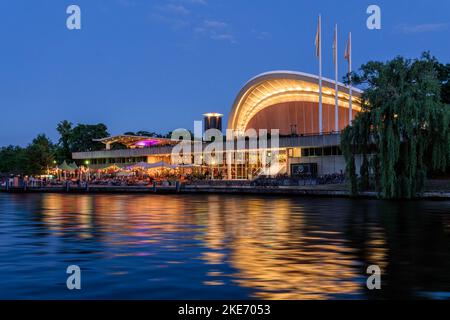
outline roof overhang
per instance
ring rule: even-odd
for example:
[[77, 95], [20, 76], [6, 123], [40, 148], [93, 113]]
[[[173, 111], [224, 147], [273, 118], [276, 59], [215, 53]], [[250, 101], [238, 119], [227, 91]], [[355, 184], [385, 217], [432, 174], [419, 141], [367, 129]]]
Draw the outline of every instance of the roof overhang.
[[119, 143], [124, 145], [130, 148], [143, 148], [164, 145], [168, 145], [173, 143], [171, 139], [163, 138], [158, 138], [146, 136], [122, 135], [116, 135], [118, 136], [113, 136], [100, 139], [94, 139], [93, 141], [102, 143], [106, 145], [110, 145], [115, 143]]
[[[319, 103], [319, 77], [315, 75], [300, 72], [288, 71], [274, 71], [257, 75], [243, 86], [234, 102], [228, 121], [228, 129], [232, 129], [241, 132], [245, 131], [249, 122], [257, 113], [266, 108], [279, 103], [302, 101]], [[335, 81], [326, 78], [322, 78], [322, 95], [324, 104], [335, 104]], [[349, 87], [342, 83], [338, 82], [338, 101], [340, 107], [349, 108]], [[363, 92], [359, 88], [352, 87], [352, 108], [357, 111], [361, 111], [361, 96]]]

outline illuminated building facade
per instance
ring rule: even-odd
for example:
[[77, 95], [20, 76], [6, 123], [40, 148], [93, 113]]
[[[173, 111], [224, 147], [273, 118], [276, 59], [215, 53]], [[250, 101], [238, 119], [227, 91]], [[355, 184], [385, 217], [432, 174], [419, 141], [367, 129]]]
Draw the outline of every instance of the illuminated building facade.
[[[243, 131], [250, 128], [259, 129], [279, 129], [281, 135], [308, 135], [319, 134], [319, 94], [318, 77], [305, 73], [285, 71], [276, 71], [259, 75], [248, 82], [240, 91], [234, 103], [229, 117], [228, 128]], [[349, 88], [343, 84], [339, 84], [338, 105], [338, 128], [335, 128], [335, 81], [323, 78], [323, 133], [338, 133], [349, 124]], [[353, 87], [352, 112], [352, 120], [361, 109], [361, 91]]]
[[206, 131], [212, 129], [216, 129], [220, 131], [222, 131], [222, 121], [223, 115], [218, 113], [208, 113], [203, 115], [204, 117], [204, 131]]
[[[324, 78], [322, 93], [323, 99], [322, 118], [323, 132], [319, 133], [319, 94], [318, 77], [310, 74], [288, 71], [276, 71], [259, 75], [245, 84], [236, 97], [229, 115], [227, 128], [243, 135], [247, 130], [278, 129], [280, 133], [279, 145], [276, 152], [279, 164], [276, 168], [264, 168], [260, 163], [249, 165], [250, 153], [247, 146], [243, 149], [234, 149], [235, 153], [240, 155], [239, 160], [214, 166], [210, 165], [205, 170], [211, 172], [211, 177], [218, 179], [252, 179], [259, 175], [273, 175], [286, 174], [292, 176], [304, 174], [319, 175], [344, 172], [345, 164], [340, 148], [340, 133], [361, 110], [361, 91], [353, 87], [352, 106], [350, 113], [350, 101], [349, 87], [339, 82], [338, 107], [335, 102], [335, 82]], [[106, 145], [104, 151], [74, 153], [73, 158], [79, 162], [88, 161], [94, 169], [114, 164], [123, 165], [141, 162], [154, 163], [163, 161], [171, 164], [171, 153], [176, 141], [149, 137], [123, 136], [116, 136], [98, 140]], [[205, 129], [213, 128], [222, 129], [222, 115], [215, 113], [205, 114]], [[118, 143], [125, 147], [120, 149], [110, 147]], [[267, 147], [267, 156], [271, 156], [271, 148]]]

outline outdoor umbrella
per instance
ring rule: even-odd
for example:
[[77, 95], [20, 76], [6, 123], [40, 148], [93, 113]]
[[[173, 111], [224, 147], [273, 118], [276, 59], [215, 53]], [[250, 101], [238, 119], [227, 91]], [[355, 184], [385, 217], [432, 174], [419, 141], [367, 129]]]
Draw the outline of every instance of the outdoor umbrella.
[[74, 171], [79, 169], [75, 162], [72, 162], [70, 165], [70, 167], [72, 167]]
[[131, 168], [136, 169], [140, 168], [147, 169], [152, 168], [152, 165], [148, 163], [144, 162], [140, 162], [132, 166], [131, 167]]
[[162, 168], [171, 169], [173, 170], [177, 168], [175, 165], [171, 165], [163, 161], [160, 162], [151, 164], [150, 164], [149, 168], [151, 169], [156, 168]]
[[59, 169], [63, 171], [67, 171], [72, 172], [76, 170], [75, 168], [70, 165], [67, 164], [65, 160], [64, 161], [60, 166], [59, 164], [58, 169]]

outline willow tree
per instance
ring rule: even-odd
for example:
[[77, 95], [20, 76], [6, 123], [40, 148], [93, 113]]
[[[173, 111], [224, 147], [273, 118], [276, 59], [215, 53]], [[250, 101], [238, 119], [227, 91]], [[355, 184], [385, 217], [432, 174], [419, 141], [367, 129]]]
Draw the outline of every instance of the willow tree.
[[[445, 170], [450, 162], [450, 107], [441, 100], [441, 83], [438, 77], [438, 62], [428, 54], [423, 54], [420, 59], [410, 60], [399, 57], [385, 63], [377, 62], [370, 62], [362, 66], [358, 73], [352, 74], [352, 83], [365, 86], [365, 91], [363, 95], [362, 112], [358, 114], [351, 127], [347, 127], [343, 132], [341, 145], [347, 164], [347, 173], [350, 179], [353, 193], [369, 188], [369, 177], [382, 198], [411, 198], [423, 189], [427, 173], [432, 170]], [[356, 159], [361, 159], [361, 167], [358, 178], [355, 163]]]

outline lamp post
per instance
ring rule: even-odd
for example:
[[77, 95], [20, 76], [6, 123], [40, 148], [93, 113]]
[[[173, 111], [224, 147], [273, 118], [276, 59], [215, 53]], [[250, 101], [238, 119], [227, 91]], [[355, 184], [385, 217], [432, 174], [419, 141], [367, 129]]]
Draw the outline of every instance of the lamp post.
[[272, 153], [273, 152], [269, 151], [267, 152], [267, 156], [269, 164], [269, 172], [268, 170], [269, 177], [271, 177], [271, 173], [272, 157]]
[[90, 181], [90, 170], [89, 166], [90, 162], [89, 160], [86, 160], [85, 163], [87, 170], [87, 177], [86, 175], [87, 181]]
[[216, 164], [214, 160], [211, 162], [211, 179], [214, 180], [214, 173], [215, 167], [214, 169], [215, 164]]

